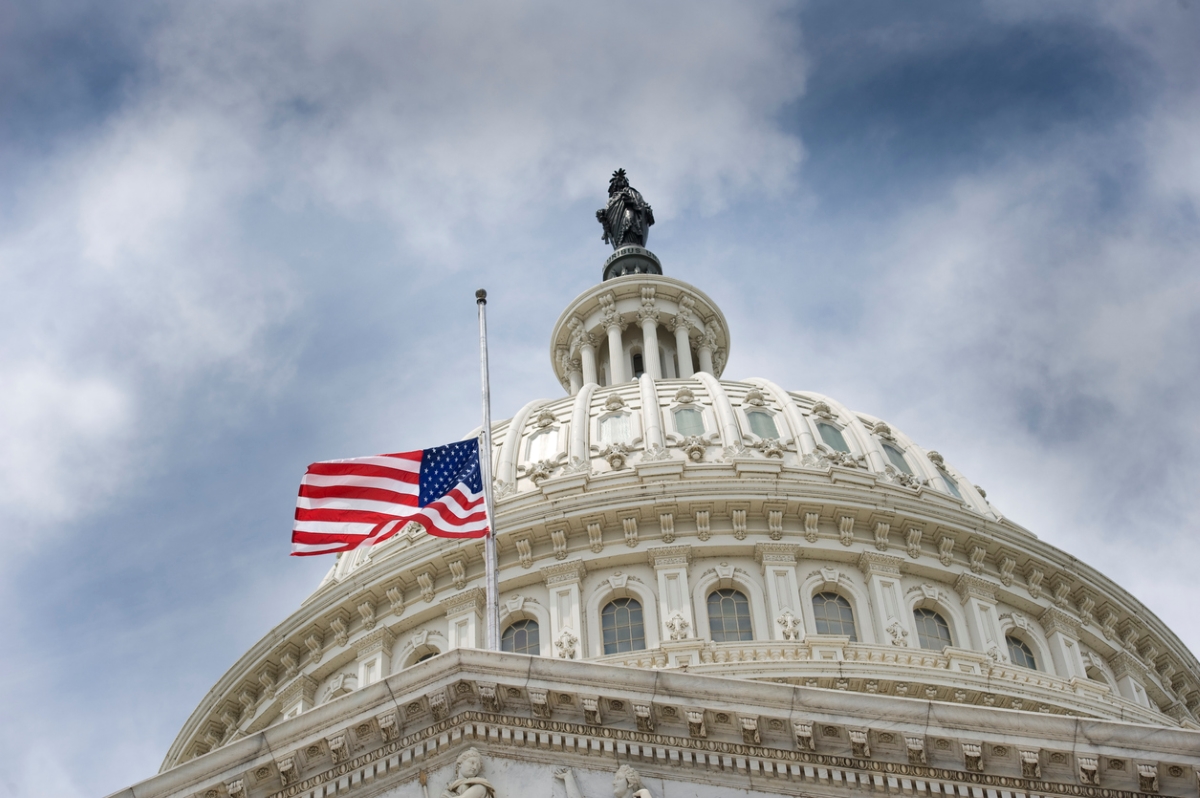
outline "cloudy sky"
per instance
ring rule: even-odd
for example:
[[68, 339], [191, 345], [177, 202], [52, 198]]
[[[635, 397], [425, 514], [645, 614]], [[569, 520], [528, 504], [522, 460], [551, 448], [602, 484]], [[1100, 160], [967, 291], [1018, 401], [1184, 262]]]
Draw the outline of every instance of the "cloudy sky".
[[548, 332], [566, 302], [598, 280], [606, 250], [594, 217], [611, 170], [622, 165], [657, 211], [651, 242], [669, 274], [696, 284], [720, 302], [733, 329], [728, 377], [766, 376], [789, 388], [820, 391], [887, 420], [967, 473], [1010, 518], [1114, 577], [1200, 650], [1195, 563], [1200, 561], [1200, 263], [1200, 12], [1194, 2], [626, 3], [536, 3], [231, 2], [0, 1], [0, 711], [0, 796], [100, 796], [153, 774], [184, 719], [229, 665], [313, 590], [329, 561], [286, 556], [297, 481], [309, 461], [429, 446], [462, 436], [478, 423], [474, 288], [490, 289], [495, 417], [507, 417], [530, 398], [562, 395], [549, 367]]

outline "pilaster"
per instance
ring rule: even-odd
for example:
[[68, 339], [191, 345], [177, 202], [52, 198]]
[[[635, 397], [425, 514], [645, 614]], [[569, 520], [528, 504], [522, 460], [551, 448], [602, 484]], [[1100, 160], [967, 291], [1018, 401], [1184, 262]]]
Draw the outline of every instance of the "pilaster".
[[999, 586], [985, 579], [963, 572], [955, 583], [955, 588], [960, 597], [966, 611], [968, 629], [971, 635], [973, 647], [978, 651], [986, 653], [996, 662], [1008, 662], [1007, 646], [1003, 644], [996, 608], [996, 594]]
[[1056, 607], [1048, 607], [1041, 615], [1039, 619], [1046, 634], [1056, 674], [1064, 679], [1077, 678], [1086, 679], [1086, 671], [1079, 645], [1080, 620], [1073, 615]]
[[448, 650], [459, 648], [480, 648], [479, 638], [484, 610], [486, 603], [486, 594], [482, 588], [472, 588], [463, 591], [440, 603], [446, 613], [448, 628], [447, 632]]
[[549, 631], [553, 645], [553, 657], [576, 660], [583, 652], [580, 584], [587, 571], [581, 558], [569, 561], [544, 567], [540, 571], [548, 591], [551, 626]]
[[911, 619], [905, 611], [900, 581], [902, 558], [874, 552], [864, 552], [859, 556], [858, 565], [866, 580], [873, 610], [872, 615], [876, 640], [902, 647], [907, 647], [916, 641]]
[[803, 615], [798, 604], [799, 592], [796, 565], [801, 549], [799, 545], [784, 543], [758, 543], [755, 547], [755, 558], [759, 562], [766, 585], [773, 638], [777, 640], [799, 640], [804, 636]]
[[652, 547], [647, 552], [650, 565], [655, 569], [658, 583], [659, 619], [661, 626], [660, 634], [663, 641], [682, 640], [697, 636], [688, 583], [688, 567], [691, 561], [691, 547], [687, 545]]

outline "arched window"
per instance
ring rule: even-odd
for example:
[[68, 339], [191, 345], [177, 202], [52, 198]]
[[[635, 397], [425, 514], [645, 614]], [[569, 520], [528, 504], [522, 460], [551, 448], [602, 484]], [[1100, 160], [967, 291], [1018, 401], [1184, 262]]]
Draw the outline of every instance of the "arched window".
[[919, 608], [914, 610], [914, 617], [920, 648], [940, 651], [946, 646], [952, 645], [952, 641], [949, 626], [941, 615], [930, 609]]
[[939, 472], [951, 494], [961, 501], [964, 499], [959, 489], [957, 482], [944, 470], [939, 470]]
[[845, 440], [840, 430], [828, 423], [820, 422], [817, 425], [819, 433], [824, 443], [831, 448], [837, 451], [849, 453], [850, 449]]
[[768, 439], [779, 439], [779, 434], [772, 416], [770, 413], [763, 411], [750, 411], [746, 413], [752, 433], [761, 438]]
[[708, 594], [707, 605], [711, 637], [714, 642], [748, 641], [753, 639], [749, 602], [744, 593], [734, 589], [721, 589]]
[[677, 432], [682, 436], [703, 435], [705, 431], [702, 413], [698, 409], [692, 408], [680, 408], [673, 411], [673, 415]]
[[527, 450], [527, 461], [531, 463], [552, 459], [557, 452], [558, 434], [557, 430], [548, 429], [537, 432], [530, 437]]
[[631, 357], [632, 362], [633, 376], [635, 379], [640, 377], [645, 371], [643, 354], [640, 352], [634, 352]]
[[1023, 641], [1010, 635], [1005, 637], [1010, 658], [1013, 664], [1033, 670], [1037, 670], [1037, 666], [1035, 657], [1030, 647]]
[[418, 663], [423, 662], [437, 656], [440, 652], [436, 651], [431, 651], [419, 657], [417, 660]]
[[535, 620], [525, 619], [510, 624], [504, 631], [501, 638], [501, 650], [505, 652], [527, 654], [536, 656], [541, 653], [538, 624]]
[[601, 620], [604, 654], [621, 653], [646, 649], [644, 622], [642, 605], [634, 598], [623, 597], [609, 602], [601, 611]]
[[911, 475], [913, 473], [902, 452], [897, 448], [885, 442], [882, 446], [887, 457], [891, 464], [898, 470], [903, 473]]
[[605, 443], [628, 443], [631, 438], [631, 432], [630, 415], [626, 413], [620, 413], [606, 417], [600, 421], [600, 440]]
[[812, 600], [817, 634], [842, 635], [848, 636], [851, 642], [857, 642], [853, 611], [848, 601], [840, 595], [830, 592], [823, 592], [814, 595]]

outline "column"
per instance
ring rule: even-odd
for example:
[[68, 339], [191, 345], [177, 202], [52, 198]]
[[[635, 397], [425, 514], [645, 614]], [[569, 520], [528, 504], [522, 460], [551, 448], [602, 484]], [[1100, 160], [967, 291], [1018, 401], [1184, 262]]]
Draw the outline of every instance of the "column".
[[691, 558], [691, 546], [676, 546], [654, 547], [648, 550], [649, 561], [656, 572], [658, 583], [659, 623], [662, 641], [683, 640], [697, 637], [691, 603], [687, 573]]
[[690, 378], [694, 373], [690, 346], [689, 333], [690, 326], [686, 317], [679, 315], [673, 319], [672, 326], [676, 341], [677, 356], [679, 369], [678, 374], [679, 378]]
[[1056, 607], [1048, 607], [1041, 615], [1039, 619], [1046, 634], [1056, 674], [1065, 679], [1077, 678], [1086, 679], [1086, 672], [1078, 642], [1080, 621], [1072, 615]]
[[459, 648], [480, 648], [479, 636], [486, 600], [485, 591], [481, 588], [472, 588], [459, 593], [440, 603], [446, 613], [448, 628], [447, 632], [448, 650]]
[[905, 609], [900, 581], [902, 558], [874, 552], [864, 552], [859, 556], [858, 566], [866, 579], [873, 611], [874, 630], [877, 643], [881, 645], [891, 644], [900, 647], [918, 646], [909, 614]]
[[571, 394], [574, 395], [578, 393], [584, 382], [579, 359], [571, 359], [568, 364], [568, 370], [567, 370]]
[[972, 639], [972, 647], [977, 651], [988, 654], [995, 662], [1008, 662], [1007, 646], [1003, 644], [1003, 637], [1000, 632], [995, 605], [996, 601], [996, 585], [984, 579], [968, 574], [961, 574], [955, 584], [955, 588], [959, 595], [966, 610], [967, 625]]
[[579, 352], [582, 370], [582, 380], [584, 384], [598, 384], [598, 375], [596, 361], [594, 340], [592, 334], [583, 334], [580, 338]]
[[550, 629], [546, 631], [550, 636], [552, 657], [566, 659], [577, 659], [582, 657], [583, 647], [580, 584], [586, 573], [584, 562], [580, 559], [541, 568], [541, 573], [547, 588], [549, 597]]
[[626, 379], [624, 364], [624, 350], [622, 340], [622, 332], [625, 326], [616, 316], [609, 318], [606, 330], [608, 338], [611, 381], [613, 385], [624, 383]]
[[716, 347], [716, 327], [712, 322], [704, 327], [698, 350], [699, 365], [700, 371], [715, 375], [715, 370], [713, 360], [713, 354]]
[[643, 332], [643, 355], [646, 373], [653, 379], [658, 380], [662, 378], [661, 363], [660, 365], [657, 333], [658, 315], [657, 311], [649, 310], [644, 310], [639, 313], [639, 323]]
[[796, 564], [800, 549], [799, 545], [783, 543], [758, 543], [755, 547], [755, 557], [760, 564], [767, 590], [769, 619], [773, 639], [799, 641], [804, 637], [803, 614], [799, 605], [799, 593], [796, 572]]

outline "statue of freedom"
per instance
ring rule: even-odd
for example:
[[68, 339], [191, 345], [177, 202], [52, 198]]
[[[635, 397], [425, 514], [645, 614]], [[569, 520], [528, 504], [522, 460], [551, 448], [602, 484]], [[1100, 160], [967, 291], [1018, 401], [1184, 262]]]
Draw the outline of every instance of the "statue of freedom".
[[604, 230], [603, 241], [612, 244], [614, 250], [630, 245], [645, 247], [648, 236], [649, 227], [655, 223], [652, 209], [639, 192], [630, 186], [623, 168], [614, 172], [609, 184], [607, 206], [597, 211], [596, 215]]

